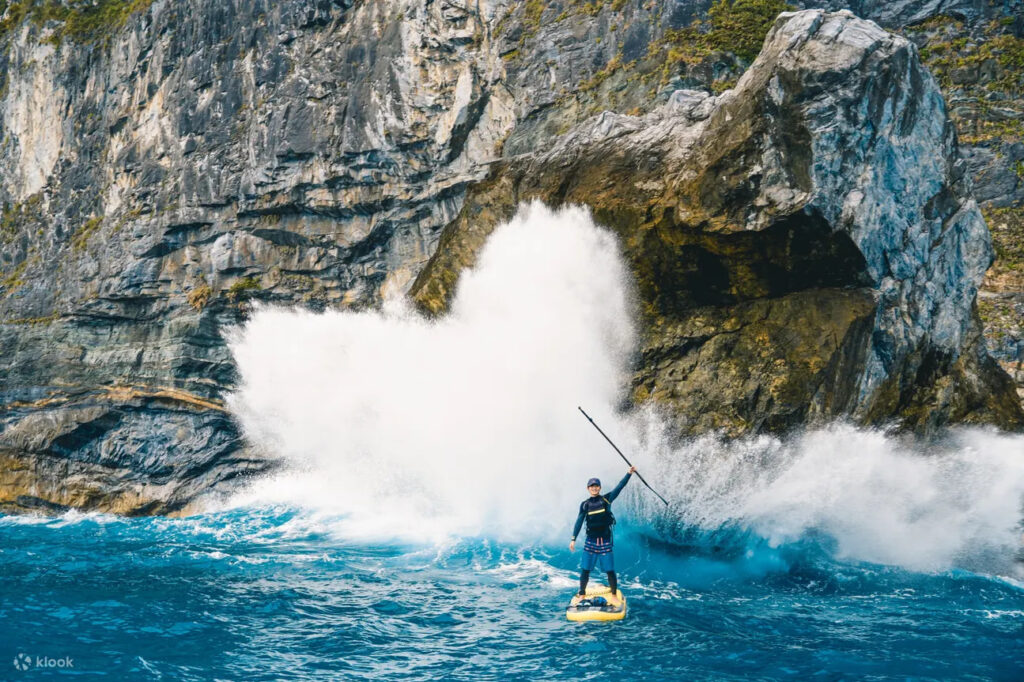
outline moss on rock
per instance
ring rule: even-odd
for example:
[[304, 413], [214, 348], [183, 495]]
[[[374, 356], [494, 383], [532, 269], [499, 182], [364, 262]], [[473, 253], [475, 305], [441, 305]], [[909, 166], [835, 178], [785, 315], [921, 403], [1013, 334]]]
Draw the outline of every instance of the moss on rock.
[[707, 44], [712, 49], [732, 52], [750, 63], [760, 51], [766, 35], [779, 14], [796, 8], [781, 0], [718, 0], [708, 9], [708, 23]]
[[27, 20], [39, 25], [49, 22], [59, 22], [50, 40], [57, 45], [63, 38], [81, 43], [105, 41], [126, 23], [133, 14], [148, 9], [154, 0], [17, 0], [13, 2], [0, 2], [0, 40]]

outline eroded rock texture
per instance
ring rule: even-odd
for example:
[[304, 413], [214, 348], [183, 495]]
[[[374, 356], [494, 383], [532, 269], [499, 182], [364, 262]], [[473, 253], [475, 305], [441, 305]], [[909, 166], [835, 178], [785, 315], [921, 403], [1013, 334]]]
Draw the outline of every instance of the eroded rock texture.
[[[782, 428], [818, 416], [851, 414], [868, 423], [901, 417], [918, 426], [973, 419], [1011, 425], [1020, 417], [983, 348], [970, 312], [978, 279], [989, 259], [987, 235], [968, 192], [940, 96], [906, 43], [849, 16], [797, 15], [775, 30], [770, 49], [729, 93], [748, 63], [724, 46], [695, 45], [692, 28], [707, 6], [680, 0], [589, 2], [466, 2], [427, 0], [263, 0], [101, 2], [124, 10], [102, 30], [68, 16], [24, 10], [42, 3], [6, 3], [0, 32], [0, 503], [5, 509], [95, 508], [130, 514], [184, 512], [199, 496], [273, 467], [274, 460], [245, 446], [222, 401], [237, 379], [223, 336], [256, 300], [324, 309], [375, 306], [386, 296], [406, 294], [417, 275], [419, 300], [437, 308], [489, 229], [523, 197], [585, 202], [622, 235], [644, 294], [646, 338], [634, 392], [677, 407], [686, 430]], [[884, 22], [915, 21], [944, 9], [921, 3], [863, 3], [856, 10]]]
[[600, 221], [619, 232], [639, 287], [647, 336], [635, 381], [635, 399], [667, 403], [688, 432], [722, 428], [733, 433], [784, 428], [815, 418], [848, 415], [867, 424], [894, 418], [925, 429], [953, 420], [1019, 425], [1022, 413], [1007, 378], [986, 355], [973, 305], [978, 287], [992, 258], [988, 233], [955, 152], [954, 131], [935, 81], [922, 69], [912, 44], [846, 12], [810, 11], [780, 16], [759, 57], [734, 88], [717, 97], [694, 91], [677, 91], [665, 108], [640, 118], [607, 113], [572, 130], [553, 149], [504, 161], [471, 193], [458, 220], [446, 229], [439, 250], [414, 287], [414, 295], [427, 310], [442, 312], [462, 268], [468, 265], [491, 229], [524, 199], [588, 204]]
[[0, 450], [12, 463], [0, 477], [0, 499], [17, 504], [55, 503], [139, 513], [180, 511], [199, 491], [273, 465], [245, 449], [220, 400], [237, 378], [222, 333], [242, 320], [251, 299], [311, 306], [371, 306], [390, 290], [401, 292], [432, 252], [438, 230], [456, 215], [465, 185], [480, 177], [515, 121], [512, 98], [500, 81], [501, 60], [488, 49], [487, 16], [453, 3], [196, 1], [155, 2], [108, 42], [55, 40], [62, 23], [24, 21], [7, 35], [0, 166], [4, 211], [0, 397], [8, 407], [0, 414]]
[[934, 16], [906, 28], [905, 32], [918, 46], [923, 60], [938, 78], [959, 134], [961, 153], [974, 180], [974, 192], [991, 231], [997, 257], [979, 293], [979, 310], [985, 326], [986, 341], [990, 352], [1016, 379], [1019, 394], [1024, 400], [1024, 6], [1017, 5], [1009, 16], [980, 16], [975, 12], [953, 12]]

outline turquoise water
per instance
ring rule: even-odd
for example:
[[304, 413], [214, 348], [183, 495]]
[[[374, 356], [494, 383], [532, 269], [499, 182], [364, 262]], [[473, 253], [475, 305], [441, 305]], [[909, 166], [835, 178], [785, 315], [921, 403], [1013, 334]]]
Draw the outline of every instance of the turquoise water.
[[[448, 317], [428, 320], [400, 305], [373, 311], [308, 312], [259, 308], [230, 342], [242, 382], [227, 403], [251, 447], [287, 465], [279, 475], [251, 482], [215, 511], [185, 519], [132, 519], [74, 514], [57, 519], [0, 516], [0, 681], [77, 675], [82, 680], [373, 680], [386, 679], [523, 680], [1024, 679], [1024, 573], [1013, 557], [1020, 549], [1024, 470], [1024, 436], [963, 429], [927, 443], [840, 423], [793, 434], [729, 440], [711, 435], [679, 442], [653, 407], [620, 413], [637, 349], [626, 270], [612, 235], [598, 228], [581, 208], [554, 212], [534, 203], [493, 234], [473, 270], [463, 274]], [[598, 475], [610, 490], [627, 468], [575, 408], [580, 402], [671, 504], [667, 508], [636, 481], [616, 501], [616, 563], [630, 609], [625, 622], [570, 624], [563, 614], [576, 585], [578, 556], [565, 547], [588, 478]]]
[[[773, 548], [749, 534], [681, 544], [655, 540], [650, 528], [621, 525], [615, 556], [629, 602], [629, 617], [621, 623], [575, 624], [564, 620], [564, 609], [575, 584], [578, 556], [559, 546], [499, 543], [483, 536], [432, 543], [355, 541], [336, 534], [330, 518], [291, 507], [248, 507], [177, 520], [74, 515], [53, 519], [0, 516], [0, 642], [0, 680], [43, 679], [76, 675], [80, 679], [154, 680], [493, 679], [935, 679], [1020, 680], [1024, 669], [1024, 586], [1015, 579], [954, 570], [932, 573], [834, 559], [827, 538], [808, 538]], [[70, 658], [71, 668], [36, 668], [37, 658]], [[14, 667], [19, 652], [31, 657], [28, 671]]]

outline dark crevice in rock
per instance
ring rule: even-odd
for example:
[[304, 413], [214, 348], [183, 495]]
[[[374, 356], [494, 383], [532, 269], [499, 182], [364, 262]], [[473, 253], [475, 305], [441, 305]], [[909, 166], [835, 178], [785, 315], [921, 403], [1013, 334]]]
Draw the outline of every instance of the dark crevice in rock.
[[71, 507], [59, 504], [37, 497], [29, 495], [18, 495], [15, 499], [16, 506], [28, 510], [42, 511], [51, 514], [60, 514], [69, 511]]
[[182, 234], [199, 231], [212, 226], [215, 223], [207, 221], [195, 221], [197, 222], [174, 223], [167, 225], [164, 232], [165, 237], [172, 236], [177, 237]]
[[451, 132], [447, 161], [451, 162], [461, 154], [471, 131], [475, 128], [481, 117], [489, 100], [490, 94], [486, 89], [480, 96], [467, 107], [465, 114], [465, 120], [454, 126]]
[[304, 247], [312, 246], [312, 242], [306, 237], [293, 231], [261, 228], [250, 230], [252, 235], [279, 246]]
[[52, 454], [71, 459], [87, 459], [88, 446], [99, 440], [106, 434], [119, 426], [122, 420], [122, 415], [119, 411], [111, 410], [94, 419], [79, 424], [71, 430], [53, 439], [47, 449]]
[[139, 259], [160, 259], [188, 246], [200, 246], [214, 242], [221, 234], [215, 233], [196, 239], [194, 233], [202, 228], [195, 228], [186, 230], [177, 230], [165, 233], [165, 238], [161, 241], [139, 254]]
[[846, 233], [834, 230], [818, 212], [809, 210], [779, 220], [765, 230], [744, 232], [710, 232], [685, 226], [661, 224], [646, 233], [639, 248], [631, 254], [643, 298], [651, 302], [661, 315], [683, 319], [693, 307], [731, 304], [762, 297], [778, 297], [793, 292], [812, 288], [859, 287], [871, 285], [864, 257]]

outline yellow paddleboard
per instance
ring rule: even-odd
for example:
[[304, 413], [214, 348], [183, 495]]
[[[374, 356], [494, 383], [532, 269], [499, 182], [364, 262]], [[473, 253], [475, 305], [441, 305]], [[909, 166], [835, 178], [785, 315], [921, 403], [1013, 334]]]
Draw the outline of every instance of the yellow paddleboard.
[[626, 614], [626, 600], [620, 589], [616, 593], [616, 598], [612, 596], [609, 588], [602, 586], [588, 586], [586, 597], [574, 595], [565, 615], [569, 621], [581, 622], [586, 621], [612, 621], [625, 619]]

